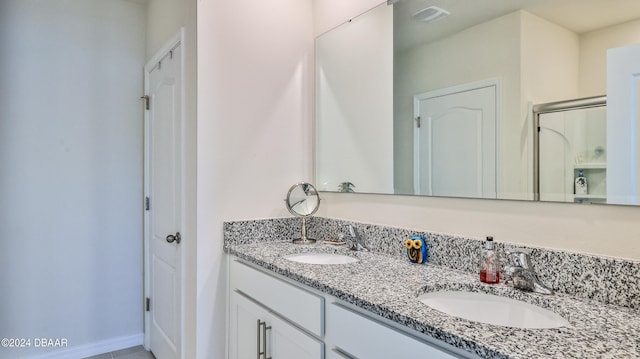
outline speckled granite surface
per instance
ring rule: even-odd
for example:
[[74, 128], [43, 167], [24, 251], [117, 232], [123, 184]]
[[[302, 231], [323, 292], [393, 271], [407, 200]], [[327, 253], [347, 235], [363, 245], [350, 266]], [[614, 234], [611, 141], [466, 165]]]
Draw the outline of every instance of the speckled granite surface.
[[[610, 258], [537, 248], [528, 248], [531, 252], [532, 262], [541, 280], [558, 292], [574, 296], [636, 309], [640, 309], [640, 263]], [[337, 238], [341, 233], [345, 234], [345, 225], [350, 224], [354, 226], [365, 240], [367, 247], [372, 251], [389, 255], [404, 260], [405, 256], [404, 240], [414, 234], [421, 234], [425, 235], [429, 251], [428, 263], [471, 273], [476, 271], [476, 262], [482, 246], [482, 238], [467, 238], [445, 234], [422, 232], [406, 229], [316, 217], [312, 217], [307, 224], [308, 237], [320, 239]], [[225, 242], [230, 243], [252, 243], [268, 241], [287, 241], [300, 236], [300, 218], [283, 218], [274, 219], [225, 222]], [[496, 238], [495, 246], [497, 251], [502, 253], [515, 247]]]
[[[412, 264], [405, 260], [402, 240], [414, 232], [400, 229], [318, 218], [309, 224], [309, 235], [320, 239], [336, 237], [344, 223], [355, 224], [372, 252], [351, 252], [344, 246], [333, 246], [322, 242], [312, 245], [292, 245], [290, 239], [299, 236], [299, 219], [286, 219], [230, 222], [225, 223], [225, 249], [228, 253], [369, 311], [484, 358], [640, 358], [640, 315], [638, 311], [638, 263], [620, 260], [538, 249], [533, 249], [532, 256], [538, 258], [534, 264], [547, 282], [561, 293], [551, 296], [525, 293], [503, 285], [487, 285], [479, 282], [468, 258], [475, 258], [480, 241], [438, 234], [426, 233], [431, 252], [430, 264], [422, 265]], [[445, 289], [487, 292], [525, 301], [554, 311], [569, 321], [570, 326], [554, 329], [520, 329], [489, 325], [453, 317], [434, 310], [415, 299], [421, 293]], [[289, 254], [310, 252], [337, 252], [359, 258], [357, 263], [331, 266], [297, 263], [282, 258]], [[554, 280], [551, 271], [564, 267], [567, 271]], [[598, 283], [604, 279], [615, 283]], [[623, 304], [625, 307], [605, 303]], [[566, 291], [574, 295], [562, 294]]]

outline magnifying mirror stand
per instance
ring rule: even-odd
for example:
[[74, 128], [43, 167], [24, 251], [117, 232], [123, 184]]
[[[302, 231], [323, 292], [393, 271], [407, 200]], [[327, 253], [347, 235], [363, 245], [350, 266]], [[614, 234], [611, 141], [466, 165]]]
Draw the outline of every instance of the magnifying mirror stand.
[[318, 209], [320, 201], [317, 191], [314, 186], [309, 183], [303, 182], [292, 185], [288, 192], [285, 201], [288, 211], [295, 216], [302, 217], [301, 238], [292, 240], [294, 244], [311, 244], [316, 242], [316, 240], [307, 237], [306, 221], [307, 217], [313, 215]]
[[294, 239], [293, 242], [295, 244], [312, 244], [316, 242], [316, 240], [314, 239], [307, 238], [306, 231], [306, 216], [302, 216], [301, 238], [297, 239]]

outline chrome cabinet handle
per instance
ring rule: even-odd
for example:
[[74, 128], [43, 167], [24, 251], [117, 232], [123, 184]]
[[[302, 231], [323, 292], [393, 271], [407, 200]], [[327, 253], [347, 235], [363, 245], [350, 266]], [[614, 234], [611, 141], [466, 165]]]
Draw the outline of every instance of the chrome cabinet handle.
[[267, 326], [265, 321], [263, 335], [264, 348], [264, 351], [265, 359], [272, 359], [272, 357], [271, 356], [267, 357], [268, 349], [268, 345], [267, 347], [268, 342], [266, 336], [266, 331], [271, 329], [272, 328], [271, 326]]
[[[272, 328], [271, 326], [267, 326], [266, 323], [258, 319], [257, 322], [257, 359], [261, 359], [262, 356], [265, 359], [272, 359], [272, 357], [267, 357], [268, 348], [267, 343], [266, 332]], [[261, 351], [261, 347], [263, 347], [264, 351]]]
[[180, 232], [176, 232], [176, 234], [174, 235], [169, 235], [166, 237], [166, 241], [169, 243], [173, 243], [175, 241], [178, 245], [181, 241], [181, 237]]
[[257, 350], [257, 359], [260, 359], [262, 353], [260, 349], [261, 349], [261, 329], [262, 323], [260, 319], [258, 319], [257, 322], [257, 338], [256, 342]]

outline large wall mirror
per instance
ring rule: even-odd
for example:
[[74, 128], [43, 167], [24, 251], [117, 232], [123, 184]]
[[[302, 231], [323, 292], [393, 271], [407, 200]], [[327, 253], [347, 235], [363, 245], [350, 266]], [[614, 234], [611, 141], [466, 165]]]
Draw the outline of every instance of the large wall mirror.
[[[640, 186], [640, 150], [637, 137], [640, 133], [640, 115], [634, 112], [640, 105], [640, 9], [637, 0], [474, 0], [397, 0], [384, 3], [316, 38], [316, 141], [315, 162], [316, 186], [323, 191], [596, 203], [637, 204], [636, 191]], [[541, 120], [535, 109], [558, 109], [555, 103], [579, 103], [596, 97], [600, 100], [601, 112], [586, 109], [589, 121], [569, 125], [557, 114]], [[564, 166], [554, 171], [554, 164], [545, 163], [540, 172], [540, 159], [556, 161]], [[557, 135], [560, 127], [572, 133], [548, 140], [548, 132]], [[540, 196], [540, 183], [546, 191], [563, 191]], [[540, 126], [547, 132], [541, 138], [538, 133]], [[584, 191], [598, 191], [590, 197]]]

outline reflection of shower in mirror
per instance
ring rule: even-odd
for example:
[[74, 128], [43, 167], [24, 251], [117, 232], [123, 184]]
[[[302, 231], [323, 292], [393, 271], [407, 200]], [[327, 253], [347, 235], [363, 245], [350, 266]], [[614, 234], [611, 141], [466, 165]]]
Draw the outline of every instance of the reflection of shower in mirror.
[[606, 99], [602, 97], [568, 101], [536, 106], [538, 135], [537, 144], [537, 177], [539, 200], [544, 201], [555, 201], [585, 203], [606, 203], [607, 162], [606, 157]]

